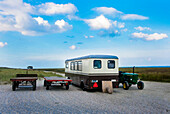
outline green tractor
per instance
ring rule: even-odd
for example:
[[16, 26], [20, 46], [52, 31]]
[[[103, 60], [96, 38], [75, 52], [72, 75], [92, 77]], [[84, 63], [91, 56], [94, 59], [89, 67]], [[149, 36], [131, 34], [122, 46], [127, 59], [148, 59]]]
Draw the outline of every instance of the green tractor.
[[140, 90], [142, 90], [144, 87], [144, 83], [138, 79], [138, 74], [134, 73], [129, 73], [121, 72], [120, 70], [119, 75], [119, 84], [122, 83], [123, 87], [123, 89], [128, 90], [130, 86], [131, 87], [133, 83], [133, 85], [137, 84], [137, 88]]

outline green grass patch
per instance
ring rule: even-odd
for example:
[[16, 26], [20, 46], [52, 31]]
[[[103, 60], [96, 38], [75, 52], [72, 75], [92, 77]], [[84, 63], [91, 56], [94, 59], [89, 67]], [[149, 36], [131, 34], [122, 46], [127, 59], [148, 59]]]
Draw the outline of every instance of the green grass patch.
[[65, 69], [63, 68], [55, 68], [57, 69], [51, 68], [48, 68], [44, 69], [38, 69], [36, 70], [45, 71], [52, 71], [61, 73], [65, 73]]
[[[7, 84], [11, 83], [10, 79], [16, 77], [16, 74], [26, 74], [27, 70], [19, 69], [0, 69], [0, 84]], [[54, 74], [51, 72], [44, 72], [42, 69], [41, 71], [37, 70], [32, 70], [34, 71], [28, 71], [29, 74], [37, 74], [39, 78], [41, 78], [47, 76], [57, 76], [62, 77], [62, 76], [55, 74]]]

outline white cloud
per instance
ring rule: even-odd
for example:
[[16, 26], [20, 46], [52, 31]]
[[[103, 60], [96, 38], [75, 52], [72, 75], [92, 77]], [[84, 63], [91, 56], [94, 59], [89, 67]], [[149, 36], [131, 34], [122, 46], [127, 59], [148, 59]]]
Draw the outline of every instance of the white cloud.
[[4, 47], [4, 46], [8, 45], [7, 42], [3, 43], [4, 42], [0, 42], [0, 48]]
[[121, 19], [124, 20], [144, 20], [149, 19], [149, 17], [141, 16], [143, 15], [131, 14], [125, 14], [121, 16]]
[[35, 7], [30, 5], [30, 4], [25, 3], [21, 0], [2, 0], [4, 1], [0, 1], [0, 31], [15, 31], [19, 32], [24, 35], [29, 35], [31, 36], [44, 34], [51, 33], [56, 33], [63, 32], [67, 30], [72, 29], [72, 25], [70, 25], [66, 22], [63, 20], [57, 20], [56, 23], [58, 24], [50, 25], [47, 20], [45, 20], [41, 17], [32, 17], [31, 14], [35, 14]]
[[109, 29], [112, 25], [111, 20], [110, 20], [106, 18], [102, 15], [99, 16], [93, 19], [87, 19], [83, 20], [88, 24], [89, 27], [90, 25], [91, 29], [95, 30], [104, 29]]
[[78, 11], [75, 5], [70, 3], [66, 4], [56, 4], [52, 2], [47, 2], [47, 3], [39, 5], [38, 8], [39, 6], [39, 10], [38, 11], [42, 14], [48, 15], [59, 14], [73, 14]]
[[168, 38], [168, 35], [166, 34], [161, 33], [161, 34], [156, 33], [150, 34], [146, 34], [141, 32], [139, 33], [132, 33], [132, 37], [135, 38], [144, 39], [148, 41], [155, 40], [160, 40], [166, 38]]
[[88, 36], [84, 35], [85, 38], [88, 38]]
[[49, 22], [40, 17], [36, 17], [38, 18], [34, 18], [38, 23], [40, 25], [49, 26], [51, 24], [47, 23]]
[[86, 35], [83, 37], [88, 38], [94, 38], [94, 36], [90, 35], [91, 36], [86, 36]]
[[140, 31], [147, 30], [152, 30], [148, 27], [144, 27], [138, 26], [139, 27], [135, 27], [133, 28]]
[[58, 20], [55, 22], [55, 26], [56, 24], [61, 30], [65, 30], [66, 29], [67, 31], [68, 28], [72, 28], [72, 25], [70, 25], [62, 19], [63, 20]]
[[111, 15], [119, 13], [118, 14], [120, 13], [121, 15], [122, 12], [115, 9], [116, 8], [108, 7], [97, 7], [92, 9], [92, 10], [96, 11], [102, 14], [106, 14]]
[[123, 32], [127, 32], [129, 30], [126, 28], [121, 30]]
[[90, 38], [94, 38], [94, 36], [89, 36]]
[[118, 28], [124, 28], [125, 27], [125, 23], [120, 23], [119, 21], [118, 26]]
[[70, 49], [75, 50], [77, 48], [75, 47], [77, 46], [73, 45], [69, 47]]

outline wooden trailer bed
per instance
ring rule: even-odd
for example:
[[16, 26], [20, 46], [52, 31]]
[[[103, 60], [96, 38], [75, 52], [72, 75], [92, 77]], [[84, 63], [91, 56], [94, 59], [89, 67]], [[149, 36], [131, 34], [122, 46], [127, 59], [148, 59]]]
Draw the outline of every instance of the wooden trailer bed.
[[11, 78], [10, 81], [12, 81], [12, 90], [15, 91], [17, 87], [18, 88], [19, 88], [19, 84], [23, 83], [22, 84], [25, 82], [25, 86], [26, 84], [27, 86], [28, 82], [32, 85], [33, 90], [36, 90], [36, 80], [38, 79], [37, 74], [16, 74], [16, 77], [15, 78]]
[[69, 85], [72, 80], [71, 79], [67, 79], [63, 77], [60, 77], [53, 76], [49, 77], [44, 77], [44, 86], [46, 86], [46, 90], [49, 90], [49, 87], [52, 86], [52, 85], [54, 82], [58, 84], [61, 84], [61, 86], [65, 85], [66, 86], [66, 90], [70, 89], [69, 88]]

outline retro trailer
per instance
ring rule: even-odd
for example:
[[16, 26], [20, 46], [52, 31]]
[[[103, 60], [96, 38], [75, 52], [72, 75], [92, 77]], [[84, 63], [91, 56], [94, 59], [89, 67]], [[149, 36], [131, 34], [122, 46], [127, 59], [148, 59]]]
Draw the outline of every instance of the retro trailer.
[[119, 72], [118, 62], [118, 58], [117, 56], [109, 55], [87, 55], [89, 56], [78, 57], [80, 58], [67, 59], [65, 62], [65, 76], [72, 79], [72, 83], [79, 86], [84, 90], [85, 89], [102, 89], [102, 81], [112, 81], [114, 87], [118, 88]]

